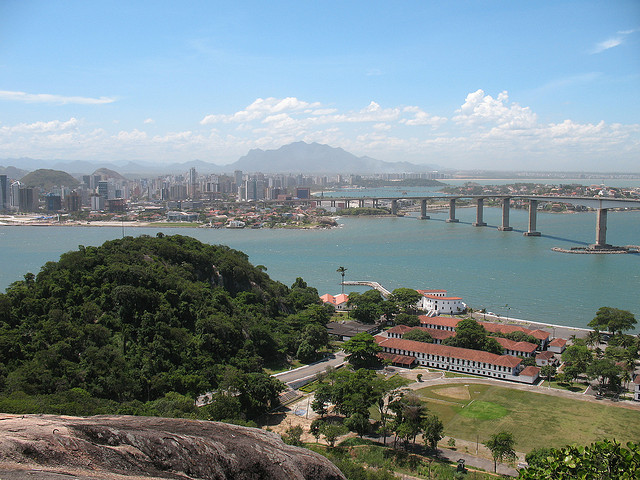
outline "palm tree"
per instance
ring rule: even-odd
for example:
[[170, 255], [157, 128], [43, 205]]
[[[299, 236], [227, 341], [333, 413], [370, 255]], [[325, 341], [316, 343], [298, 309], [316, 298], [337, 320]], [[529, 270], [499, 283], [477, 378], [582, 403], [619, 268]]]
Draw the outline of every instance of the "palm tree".
[[344, 295], [344, 281], [345, 273], [347, 270], [347, 268], [340, 266], [337, 270], [337, 272], [341, 274], [342, 278], [342, 283], [341, 281], [342, 288], [342, 292]]

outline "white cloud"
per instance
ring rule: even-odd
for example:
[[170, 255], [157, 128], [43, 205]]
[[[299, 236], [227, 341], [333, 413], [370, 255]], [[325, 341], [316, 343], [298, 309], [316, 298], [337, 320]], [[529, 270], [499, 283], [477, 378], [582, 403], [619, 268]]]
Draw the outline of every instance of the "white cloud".
[[457, 110], [453, 120], [459, 124], [469, 126], [480, 126], [484, 125], [493, 126], [497, 126], [501, 128], [528, 128], [534, 126], [537, 121], [537, 116], [531, 111], [529, 107], [522, 107], [516, 103], [508, 104], [508, 93], [504, 90], [495, 99], [490, 95], [485, 95], [484, 91], [480, 89], [467, 96], [464, 104]]
[[148, 118], [143, 121], [144, 124], [154, 124], [155, 122], [152, 118]]
[[506, 90], [493, 97], [480, 89], [468, 94], [460, 107], [451, 113], [451, 120], [429, 113], [425, 107], [416, 105], [384, 105], [372, 100], [361, 108], [343, 109], [293, 97], [257, 99], [241, 110], [231, 113], [212, 112], [208, 117], [216, 117], [215, 128], [203, 121], [178, 131], [149, 133], [146, 128], [122, 127], [110, 123], [100, 127], [74, 118], [0, 126], [0, 157], [27, 156], [41, 158], [145, 159], [160, 162], [199, 158], [223, 164], [230, 163], [253, 148], [273, 149], [294, 141], [318, 142], [341, 147], [357, 155], [366, 155], [386, 161], [406, 160], [418, 163], [435, 163], [454, 168], [499, 168], [506, 169], [529, 168], [549, 169], [596, 170], [611, 169], [623, 171], [637, 169], [637, 160], [640, 156], [640, 125], [609, 124], [601, 121], [580, 123], [572, 119], [542, 124], [530, 108], [511, 101]]
[[0, 100], [17, 101], [27, 103], [37, 103], [70, 104], [95, 105], [112, 103], [116, 101], [115, 98], [107, 97], [92, 98], [88, 97], [70, 96], [65, 96], [50, 94], [30, 94], [25, 92], [15, 91], [0, 91]]
[[615, 37], [606, 40], [597, 44], [592, 51], [593, 55], [594, 54], [600, 53], [604, 51], [618, 46], [623, 43], [623, 39], [620, 37]]
[[638, 31], [638, 29], [630, 29], [616, 32], [618, 36], [615, 36], [601, 42], [597, 43], [595, 47], [591, 50], [590, 54], [597, 54], [618, 46], [624, 43], [625, 37], [634, 33]]

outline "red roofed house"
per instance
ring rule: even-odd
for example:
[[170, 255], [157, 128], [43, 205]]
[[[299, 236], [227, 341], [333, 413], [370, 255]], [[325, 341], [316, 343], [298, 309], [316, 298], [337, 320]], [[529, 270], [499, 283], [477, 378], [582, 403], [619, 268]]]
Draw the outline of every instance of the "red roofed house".
[[519, 377], [522, 359], [507, 355], [497, 355], [487, 352], [401, 339], [377, 337], [376, 340], [382, 348], [384, 353], [411, 356], [415, 358], [418, 364], [441, 369], [474, 374], [526, 383], [533, 383], [532, 376]]
[[324, 294], [319, 298], [325, 303], [329, 303], [333, 305], [337, 311], [344, 311], [348, 310], [347, 305], [348, 299], [348, 295], [344, 294], [340, 294], [335, 296], [328, 294]]
[[534, 384], [539, 377], [541, 369], [538, 367], [531, 366], [527, 366], [521, 371], [519, 375], [522, 380], [526, 383]]
[[530, 357], [534, 355], [539, 345], [528, 342], [519, 342], [511, 340], [506, 338], [498, 337], [493, 337], [504, 349], [504, 354], [509, 355], [526, 357]]
[[640, 375], [636, 375], [633, 381], [634, 385], [634, 400], [639, 401], [640, 401]]
[[547, 351], [539, 352], [536, 356], [536, 365], [541, 366], [552, 365], [556, 363], [556, 359], [554, 353], [548, 350]]
[[433, 343], [441, 344], [443, 340], [450, 337], [455, 336], [455, 332], [447, 330], [437, 330], [432, 328], [418, 327], [411, 327], [404, 325], [397, 325], [386, 331], [388, 338], [402, 338], [404, 334], [415, 329], [428, 332], [433, 338]]
[[466, 309], [466, 304], [463, 303], [461, 297], [452, 297], [446, 296], [446, 290], [416, 290], [423, 296], [418, 303], [418, 308], [437, 315], [444, 314], [454, 314], [463, 313]]
[[550, 334], [547, 332], [539, 329], [533, 330], [517, 325], [504, 324], [482, 321], [478, 321], [479, 324], [484, 327], [487, 332], [492, 333], [498, 333], [505, 334], [512, 333], [517, 331], [522, 332], [535, 338], [540, 341], [540, 348], [545, 349], [549, 341]]
[[430, 317], [422, 315], [419, 318], [422, 327], [431, 328], [431, 329], [440, 330], [454, 331], [458, 324], [462, 319], [457, 318], [445, 317]]
[[548, 350], [552, 352], [560, 354], [565, 350], [567, 342], [567, 340], [560, 338], [554, 338], [549, 344]]

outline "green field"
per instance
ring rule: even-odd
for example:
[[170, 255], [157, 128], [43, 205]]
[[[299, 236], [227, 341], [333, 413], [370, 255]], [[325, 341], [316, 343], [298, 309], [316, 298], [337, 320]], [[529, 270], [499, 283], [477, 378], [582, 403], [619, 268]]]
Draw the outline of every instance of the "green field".
[[482, 384], [429, 386], [415, 392], [427, 402], [430, 411], [438, 415], [445, 425], [445, 435], [476, 442], [476, 436], [481, 443], [487, 440], [491, 434], [501, 431], [509, 431], [514, 435], [517, 451], [526, 452], [538, 447], [559, 447], [573, 443], [585, 445], [603, 438], [614, 438], [622, 442], [640, 440], [640, 411], [585, 401], [569, 399]]

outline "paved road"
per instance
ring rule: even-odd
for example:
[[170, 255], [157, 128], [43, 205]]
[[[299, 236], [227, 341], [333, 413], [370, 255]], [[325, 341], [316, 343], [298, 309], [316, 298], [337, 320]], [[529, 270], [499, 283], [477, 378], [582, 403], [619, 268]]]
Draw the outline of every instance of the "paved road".
[[295, 389], [314, 380], [317, 374], [326, 371], [327, 367], [331, 367], [335, 368], [344, 364], [346, 354], [341, 351], [330, 355], [323, 360], [292, 370], [275, 374], [273, 376], [289, 386]]

